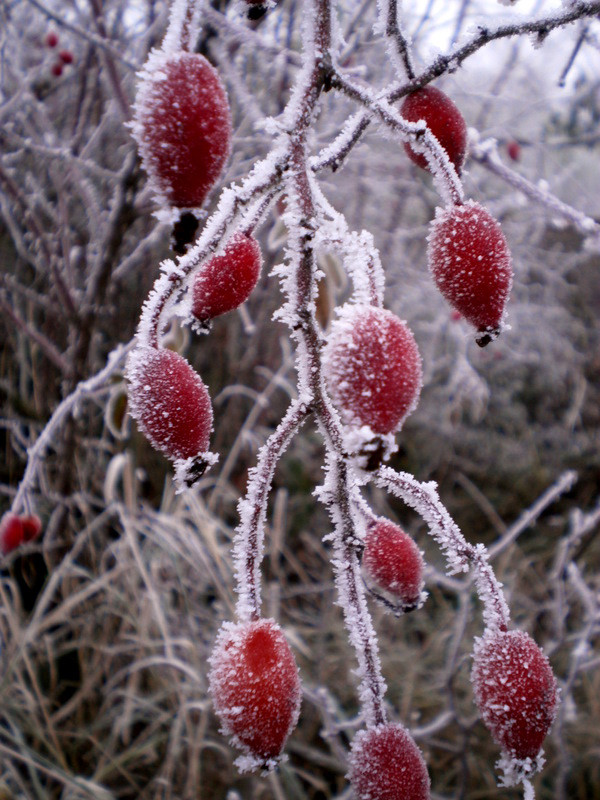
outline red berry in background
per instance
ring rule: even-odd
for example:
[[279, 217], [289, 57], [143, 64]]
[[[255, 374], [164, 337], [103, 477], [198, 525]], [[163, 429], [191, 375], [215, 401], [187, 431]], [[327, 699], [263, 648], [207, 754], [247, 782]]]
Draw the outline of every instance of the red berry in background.
[[557, 683], [548, 660], [536, 643], [527, 633], [520, 631], [488, 633], [475, 644], [472, 676], [476, 702], [483, 720], [497, 743], [512, 756], [518, 759], [535, 758], [541, 749], [543, 741], [555, 718], [558, 701]]
[[412, 538], [397, 525], [388, 520], [379, 520], [368, 529], [365, 541], [365, 547], [362, 558], [362, 571], [368, 589], [389, 608], [396, 613], [404, 613], [412, 610], [420, 604], [423, 585], [423, 576], [424, 562], [420, 551]]
[[332, 398], [341, 411], [344, 423], [360, 426], [369, 426], [375, 434], [387, 434], [398, 430], [406, 417], [415, 407], [420, 393], [422, 376], [420, 355], [412, 333], [403, 321], [387, 310], [371, 306], [347, 305], [333, 324], [324, 356], [328, 384]]
[[160, 450], [171, 459], [186, 459], [200, 455], [208, 450], [213, 418], [211, 402], [206, 386], [185, 358], [171, 350], [142, 347], [133, 351], [128, 360], [127, 367], [129, 408], [140, 429], [154, 447]]
[[28, 542], [32, 541], [38, 537], [42, 530], [42, 524], [40, 519], [37, 515], [34, 514], [28, 515], [21, 516], [21, 520], [23, 528], [23, 538], [24, 542]]
[[63, 71], [63, 67], [62, 63], [58, 62], [57, 62], [52, 65], [51, 69], [52, 75], [56, 77], [60, 77], [61, 76]]
[[73, 55], [71, 51], [67, 50], [61, 50], [58, 55], [63, 64], [71, 64], [73, 61]]
[[53, 48], [57, 46], [59, 40], [58, 35], [52, 31], [47, 34], [45, 39], [45, 43], [48, 48]]
[[280, 755], [287, 739], [297, 722], [301, 700], [301, 687], [296, 662], [285, 636], [273, 619], [260, 619], [245, 623], [225, 623], [220, 630], [210, 661], [211, 667], [209, 682], [215, 710], [222, 724], [223, 733], [231, 736], [234, 744], [250, 757], [245, 766], [252, 769], [258, 766], [272, 767]]
[[384, 724], [358, 732], [351, 745], [349, 778], [357, 800], [430, 800], [430, 783], [426, 765], [419, 749], [408, 731], [401, 724]]
[[516, 162], [520, 161], [521, 153], [521, 146], [516, 140], [512, 140], [507, 143], [507, 153], [511, 160]]
[[15, 514], [9, 512], [5, 513], [0, 521], [0, 549], [3, 555], [6, 555], [21, 545], [24, 540], [23, 524], [21, 518]]
[[255, 238], [239, 232], [233, 235], [226, 245], [223, 253], [212, 257], [204, 264], [194, 282], [192, 302], [192, 313], [198, 320], [205, 321], [234, 309], [245, 301], [255, 287], [259, 277], [262, 261], [260, 246]]
[[172, 205], [178, 207], [199, 207], [219, 177], [229, 155], [232, 132], [231, 116], [227, 96], [217, 71], [202, 55], [184, 52], [170, 55], [159, 52], [150, 59], [138, 90], [133, 131], [138, 143], [144, 166], [156, 189]]
[[[401, 114], [407, 121], [414, 122], [424, 120], [433, 134], [447, 153], [457, 172], [460, 175], [465, 159], [467, 147], [467, 127], [461, 113], [452, 101], [440, 90], [431, 86], [427, 86], [406, 96], [401, 107]], [[412, 161], [424, 169], [429, 169], [427, 159], [423, 153], [416, 152], [409, 143], [404, 143], [405, 151]]]
[[429, 235], [428, 257], [429, 267], [435, 282], [442, 294], [479, 332], [478, 343], [483, 346], [493, 339], [500, 331], [506, 302], [512, 285], [511, 254], [499, 224], [486, 209], [473, 201], [469, 201], [463, 205], [437, 210]]

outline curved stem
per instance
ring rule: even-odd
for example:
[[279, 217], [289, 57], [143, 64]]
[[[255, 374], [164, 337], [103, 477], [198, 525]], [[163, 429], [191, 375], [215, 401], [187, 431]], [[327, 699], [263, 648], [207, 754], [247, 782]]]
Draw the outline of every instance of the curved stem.
[[264, 550], [264, 529], [267, 507], [267, 502], [276, 466], [287, 446], [310, 412], [310, 407], [305, 401], [295, 400], [289, 407], [281, 422], [259, 452], [256, 468], [251, 469], [246, 495], [239, 503], [240, 522], [236, 530], [234, 545], [234, 559], [237, 584], [238, 600], [235, 613], [240, 621], [248, 621], [258, 619], [261, 605], [260, 588], [260, 567]]
[[510, 613], [499, 582], [488, 562], [488, 554], [483, 544], [473, 545], [468, 543], [440, 500], [434, 483], [423, 484], [407, 473], [399, 473], [388, 467], [381, 467], [375, 475], [376, 483], [402, 499], [406, 504], [415, 509], [428, 525], [430, 533], [438, 543], [448, 561], [450, 574], [469, 571], [469, 564], [474, 571], [476, 588], [484, 607], [483, 616], [486, 628], [507, 631], [510, 618]]

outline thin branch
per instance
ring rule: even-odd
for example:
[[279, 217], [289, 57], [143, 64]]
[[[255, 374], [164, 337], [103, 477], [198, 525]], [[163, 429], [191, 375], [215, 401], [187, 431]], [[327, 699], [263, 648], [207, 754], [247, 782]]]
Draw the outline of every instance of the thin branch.
[[26, 501], [27, 496], [33, 492], [41, 465], [46, 452], [52, 445], [58, 429], [75, 411], [79, 403], [88, 396], [103, 388], [113, 375], [123, 364], [128, 352], [133, 348], [133, 341], [125, 345], [120, 345], [109, 355], [106, 366], [92, 377], [79, 383], [75, 390], [60, 403], [51, 416], [42, 432], [34, 444], [28, 451], [28, 460], [24, 475], [22, 479], [12, 504], [13, 513], [18, 513], [27, 508]]

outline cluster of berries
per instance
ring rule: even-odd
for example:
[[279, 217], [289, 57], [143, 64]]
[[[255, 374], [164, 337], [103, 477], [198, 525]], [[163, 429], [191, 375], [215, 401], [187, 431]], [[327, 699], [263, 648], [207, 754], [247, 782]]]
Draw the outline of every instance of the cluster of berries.
[[[232, 129], [227, 95], [218, 74], [201, 54], [156, 52], [151, 56], [140, 81], [133, 129], [146, 170], [161, 201], [180, 210], [200, 207], [221, 173], [230, 153]], [[422, 378], [421, 358], [414, 338], [406, 324], [392, 313], [377, 306], [348, 303], [332, 325], [322, 356], [330, 395], [366, 469], [377, 467], [382, 455], [377, 445], [398, 431], [419, 400]], [[274, 768], [299, 717], [301, 693], [297, 664], [285, 636], [273, 619], [254, 618], [222, 625], [210, 661], [209, 687], [223, 730], [244, 755], [238, 762], [241, 769]], [[484, 721], [500, 745], [513, 759], [535, 759], [554, 717], [557, 703], [557, 685], [546, 657], [526, 633], [488, 630], [475, 647], [473, 673], [476, 701]], [[441, 294], [478, 330], [479, 344], [486, 344], [499, 332], [512, 278], [510, 254], [499, 224], [479, 205], [470, 201], [438, 212], [429, 237], [429, 266]], [[213, 417], [208, 389], [187, 360], [176, 352], [142, 343], [127, 361], [130, 412], [150, 442], [175, 462], [185, 461], [188, 484], [200, 475], [208, 449]], [[359, 800], [425, 800], [430, 797], [428, 772], [418, 747], [403, 725], [383, 723], [359, 732], [352, 743], [349, 777]], [[362, 574], [369, 593], [396, 615], [410, 611], [423, 603], [423, 558], [414, 541], [396, 524], [380, 518], [368, 525], [362, 549]], [[232, 233], [222, 250], [200, 266], [191, 286], [191, 311], [198, 328], [206, 327], [211, 319], [237, 307], [246, 300], [258, 281], [262, 262], [259, 244], [249, 232]], [[456, 106], [440, 91], [429, 86], [406, 97], [401, 115], [409, 121], [425, 120], [459, 175], [466, 155], [466, 125]], [[429, 168], [424, 155], [406, 144], [407, 155], [422, 168]], [[257, 0], [247, 0], [255, 19], [266, 4]]]
[[[171, 54], [154, 53], [138, 91], [134, 129], [145, 168], [159, 195], [177, 210], [201, 206], [217, 180], [229, 156], [232, 133], [231, 115], [226, 91], [217, 72], [203, 55], [186, 52]], [[177, 353], [160, 347], [140, 346], [133, 352], [128, 362], [129, 407], [141, 430], [154, 446], [175, 462], [186, 462], [185, 479], [190, 486], [204, 471], [213, 419], [212, 407], [207, 387], [186, 359]], [[236, 232], [229, 238], [221, 254], [214, 255], [201, 266], [192, 288], [192, 313], [198, 328], [207, 327], [211, 319], [236, 308], [248, 298], [259, 278], [262, 262], [259, 244], [251, 234]]]
[[[430, 271], [438, 288], [454, 309], [476, 328], [478, 345], [484, 346], [497, 336], [501, 328], [505, 306], [512, 284], [511, 255], [500, 226], [487, 210], [472, 200], [462, 205], [457, 205], [438, 211], [430, 232], [428, 258]], [[411, 122], [425, 121], [427, 125], [447, 154], [457, 173], [461, 174], [467, 150], [467, 127], [460, 111], [446, 95], [435, 87], [426, 87], [406, 96], [401, 108], [402, 117]], [[415, 151], [408, 142], [404, 148], [411, 159], [422, 168], [429, 169], [425, 154]]]
[[[73, 54], [69, 49], [62, 49], [57, 52], [57, 57], [51, 68], [52, 75], [59, 78], [62, 74], [64, 66], [72, 64], [74, 59]], [[55, 32], [51, 31], [46, 36], [45, 43], [48, 48], [55, 49], [59, 42], [59, 37]]]
[[0, 551], [2, 555], [6, 555], [25, 543], [35, 540], [40, 534], [42, 530], [42, 524], [40, 519], [36, 514], [24, 515], [17, 515], [11, 512], [5, 513], [0, 521]]

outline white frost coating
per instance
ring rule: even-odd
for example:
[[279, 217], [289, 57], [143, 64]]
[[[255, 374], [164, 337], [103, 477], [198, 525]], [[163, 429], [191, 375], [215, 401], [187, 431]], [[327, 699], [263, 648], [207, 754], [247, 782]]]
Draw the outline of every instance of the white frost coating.
[[173, 0], [170, 11], [170, 16], [168, 28], [163, 40], [161, 48], [163, 52], [173, 54], [182, 50], [193, 52], [201, 28], [200, 21], [204, 5], [204, 0]]
[[528, 791], [533, 792], [533, 788], [530, 783], [529, 778], [542, 770], [545, 763], [544, 751], [542, 749], [535, 758], [517, 759], [504, 752], [499, 760], [495, 764], [496, 769], [502, 773], [498, 782], [498, 786], [510, 788], [522, 784], [524, 788], [524, 800], [528, 800], [529, 797], [534, 797], [534, 794], [528, 794]]
[[385, 286], [385, 276], [378, 252], [372, 235], [367, 231], [356, 232], [350, 230], [345, 219], [329, 202], [316, 182], [314, 188], [314, 197], [324, 218], [315, 243], [335, 248], [342, 258], [345, 267], [353, 282], [354, 288], [353, 301], [367, 305], [382, 306]]
[[325, 164], [329, 164], [336, 171], [343, 163], [344, 155], [349, 149], [352, 143], [361, 131], [368, 125], [366, 113], [362, 112], [358, 112], [351, 116], [345, 123], [340, 132], [332, 142], [324, 147], [318, 155], [310, 158], [309, 163], [312, 170], [316, 172], [322, 170]]
[[569, 221], [583, 234], [587, 237], [586, 244], [591, 251], [596, 251], [600, 249], [600, 225], [593, 218], [565, 203], [550, 192], [546, 182], [537, 185], [528, 180], [502, 161], [499, 154], [496, 140], [492, 138], [481, 141], [469, 129], [469, 146], [472, 158], [482, 164], [493, 173], [498, 175], [510, 185], [530, 199], [546, 207], [552, 212]]
[[387, 688], [381, 672], [377, 638], [371, 620], [355, 548], [350, 543], [354, 537], [354, 530], [348, 530], [349, 519], [344, 517], [340, 508], [341, 499], [339, 490], [340, 474], [336, 456], [328, 452], [325, 481], [316, 494], [327, 507], [334, 526], [333, 535], [329, 537], [334, 545], [332, 563], [338, 595], [338, 604], [342, 607], [350, 641], [355, 650], [358, 662], [359, 697], [367, 728], [386, 721], [383, 700]]
[[238, 597], [236, 615], [241, 621], [249, 620], [260, 613], [260, 568], [264, 552], [264, 530], [267, 508], [267, 502], [276, 465], [306, 416], [307, 405], [302, 398], [298, 398], [290, 406], [277, 428], [259, 451], [256, 467], [250, 470], [246, 495], [238, 502], [238, 510], [240, 521], [236, 529], [233, 547], [233, 556]]
[[176, 489], [176, 494], [181, 494], [187, 490], [195, 481], [194, 474], [194, 470], [198, 462], [202, 462], [206, 470], [218, 463], [219, 458], [217, 454], [210, 451], [204, 451], [191, 458], [185, 459], [176, 459], [173, 461], [174, 471], [174, 481]]
[[434, 482], [420, 483], [412, 476], [406, 473], [399, 473], [385, 466], [379, 469], [375, 477], [376, 483], [399, 497], [417, 512], [428, 525], [430, 533], [440, 547], [447, 561], [449, 575], [469, 571], [469, 565], [473, 569], [477, 591], [483, 606], [483, 616], [485, 627], [491, 631], [508, 628], [510, 613], [499, 582], [488, 562], [488, 554], [483, 544], [473, 545], [469, 544], [441, 502]]

